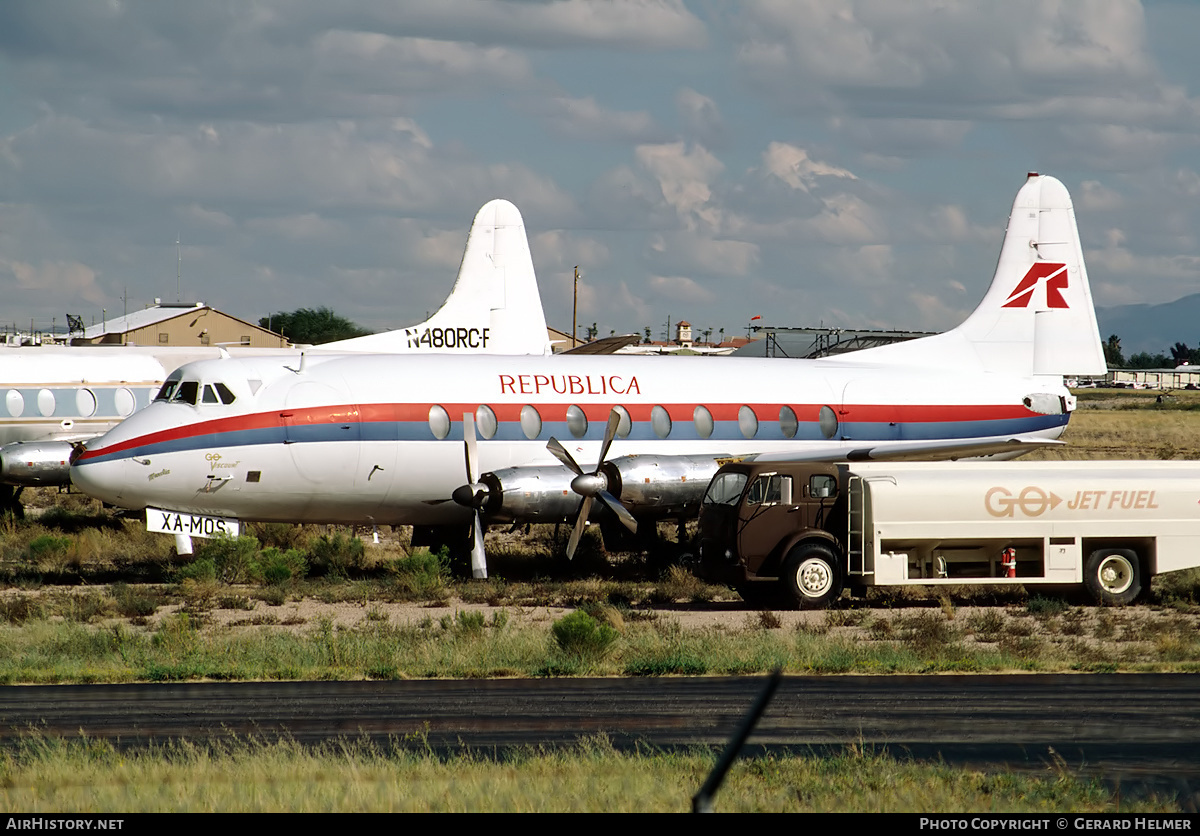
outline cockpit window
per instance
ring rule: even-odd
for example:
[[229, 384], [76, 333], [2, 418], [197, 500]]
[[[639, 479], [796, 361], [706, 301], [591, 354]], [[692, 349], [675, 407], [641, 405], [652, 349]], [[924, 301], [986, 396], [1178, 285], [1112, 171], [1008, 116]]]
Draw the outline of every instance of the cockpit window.
[[159, 391], [154, 400], [170, 401], [172, 398], [179, 383], [179, 378], [168, 377]]
[[202, 398], [202, 402], [206, 404], [215, 404], [219, 402], [216, 394], [211, 384], [207, 384], [203, 387]]
[[199, 381], [184, 381], [180, 383], [171, 400], [176, 403], [187, 403], [192, 405], [196, 405], [199, 393]]
[[213, 383], [213, 385], [222, 404], [226, 405], [231, 404], [236, 400], [235, 396], [229, 388], [224, 384], [220, 382]]

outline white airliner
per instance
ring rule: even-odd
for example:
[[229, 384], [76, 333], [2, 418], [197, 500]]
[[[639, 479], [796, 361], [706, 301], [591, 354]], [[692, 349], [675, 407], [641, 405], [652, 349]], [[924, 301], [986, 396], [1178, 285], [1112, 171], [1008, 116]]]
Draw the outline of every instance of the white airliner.
[[575, 543], [597, 498], [631, 528], [639, 518], [679, 517], [694, 511], [717, 464], [733, 456], [844, 460], [1018, 455], [1037, 445], [1057, 443], [1075, 406], [1062, 375], [1103, 373], [1105, 366], [1070, 196], [1058, 179], [1032, 173], [1016, 197], [994, 278], [981, 304], [961, 326], [943, 334], [824, 360], [729, 358], [698, 360], [632, 356], [514, 357], [306, 355], [300, 363], [263, 357], [191, 363], [174, 373], [155, 402], [82, 450], [71, 469], [77, 487], [113, 505], [148, 510], [148, 527], [184, 535], [236, 530], [237, 520], [415, 525], [414, 536], [430, 537], [435, 530], [475, 532], [472, 559], [475, 576], [486, 577], [481, 524], [505, 521], [555, 521], [577, 517]]
[[[0, 348], [0, 482], [10, 485], [56, 485], [69, 483], [68, 459], [74, 443], [98, 436], [148, 404], [161, 387], [169, 372], [188, 362], [225, 356], [269, 356], [275, 364], [297, 365], [300, 350], [238, 347], [50, 346], [35, 348]], [[523, 223], [519, 210], [507, 200], [494, 200], [484, 205], [474, 219], [455, 285], [443, 306], [425, 322], [393, 331], [325, 344], [305, 352], [311, 357], [319, 353], [368, 352], [394, 354], [450, 353], [457, 354], [549, 355], [552, 351]]]

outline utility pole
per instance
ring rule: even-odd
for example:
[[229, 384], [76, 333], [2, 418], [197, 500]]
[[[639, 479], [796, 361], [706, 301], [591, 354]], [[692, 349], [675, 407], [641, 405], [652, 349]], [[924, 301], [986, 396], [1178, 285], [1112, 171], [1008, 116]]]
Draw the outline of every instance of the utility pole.
[[579, 268], [577, 264], [574, 269], [573, 304], [572, 331], [572, 349], [578, 344], [577, 336], [577, 291], [579, 275]]

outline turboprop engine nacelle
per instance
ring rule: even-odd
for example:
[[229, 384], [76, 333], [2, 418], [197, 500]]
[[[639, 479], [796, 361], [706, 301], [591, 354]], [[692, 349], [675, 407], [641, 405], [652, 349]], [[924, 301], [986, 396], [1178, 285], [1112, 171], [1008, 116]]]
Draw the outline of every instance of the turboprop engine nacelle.
[[16, 442], [0, 447], [0, 482], [11, 485], [26, 486], [58, 486], [70, 484], [70, 457], [74, 447], [70, 442], [43, 441], [39, 442]]
[[[622, 457], [605, 462], [601, 469], [608, 491], [637, 517], [671, 517], [695, 513], [712, 477], [727, 456], [676, 456], [636, 455]], [[565, 467], [552, 465], [508, 468], [482, 474], [479, 482], [486, 489], [482, 509], [489, 522], [558, 522], [571, 520], [578, 512], [581, 497], [571, 486], [578, 477]]]
[[580, 497], [570, 486], [576, 475], [560, 465], [507, 468], [482, 474], [479, 481], [487, 488], [487, 498], [482, 508], [489, 522], [560, 522], [572, 519], [578, 513]]
[[672, 517], [697, 513], [709, 483], [722, 463], [728, 460], [729, 456], [687, 456], [629, 455], [606, 461], [602, 469], [608, 479], [610, 492], [617, 496], [625, 507], [637, 517]]

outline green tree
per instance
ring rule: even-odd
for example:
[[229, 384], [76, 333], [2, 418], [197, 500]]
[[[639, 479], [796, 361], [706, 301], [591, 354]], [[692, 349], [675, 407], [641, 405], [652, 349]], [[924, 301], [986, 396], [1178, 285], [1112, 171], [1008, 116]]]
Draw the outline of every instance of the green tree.
[[289, 312], [277, 312], [259, 320], [258, 325], [284, 335], [291, 343], [316, 345], [333, 341], [367, 335], [371, 332], [338, 315], [329, 307], [321, 307], [317, 309], [302, 308]]
[[1126, 362], [1120, 347], [1120, 338], [1115, 334], [1111, 334], [1103, 345], [1103, 350], [1106, 364], [1111, 367], [1124, 367]]
[[1190, 362], [1192, 351], [1184, 342], [1176, 342], [1170, 349], [1173, 364], [1176, 366]]
[[1165, 354], [1161, 353], [1153, 355], [1147, 352], [1139, 352], [1128, 357], [1127, 367], [1133, 369], [1161, 369], [1171, 367], [1171, 361]]

